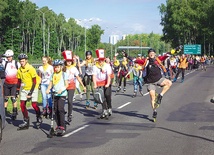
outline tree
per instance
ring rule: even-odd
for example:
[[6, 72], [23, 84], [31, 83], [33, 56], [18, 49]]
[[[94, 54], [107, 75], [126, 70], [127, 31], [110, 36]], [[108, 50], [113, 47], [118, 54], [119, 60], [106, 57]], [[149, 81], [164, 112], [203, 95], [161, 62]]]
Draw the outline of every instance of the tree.
[[209, 54], [213, 49], [213, 33], [214, 35], [213, 28], [213, 21], [211, 20], [213, 16], [214, 2], [214, 0], [167, 0], [166, 5], [162, 4], [159, 7], [161, 15], [161, 22], [160, 24], [164, 27], [163, 30], [163, 35], [162, 40], [172, 44], [173, 47], [177, 47], [178, 45], [191, 44], [202, 44], [204, 48], [202, 53], [206, 53], [207, 49]]
[[98, 49], [98, 44], [100, 43], [101, 39], [101, 35], [104, 34], [104, 29], [103, 31], [99, 25], [93, 25], [89, 30], [88, 28], [87, 35], [87, 47], [88, 45], [89, 49], [93, 49], [94, 51], [97, 47]]

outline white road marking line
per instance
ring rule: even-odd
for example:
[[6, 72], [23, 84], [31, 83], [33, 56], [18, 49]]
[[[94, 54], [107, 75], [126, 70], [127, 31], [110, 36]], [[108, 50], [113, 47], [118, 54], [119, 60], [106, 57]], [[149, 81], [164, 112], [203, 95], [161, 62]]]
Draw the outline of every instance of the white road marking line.
[[[184, 76], [186, 76], [196, 71], [194, 70], [192, 71], [191, 71], [185, 74]], [[176, 78], [178, 79], [182, 78], [180, 77]]]
[[[128, 102], [126, 103], [116, 109], [121, 109], [126, 106], [132, 103], [130, 102]], [[185, 76], [189, 75], [189, 74], [194, 72], [196, 70], [194, 70], [190, 72], [185, 74]], [[144, 96], [149, 95], [149, 92], [148, 92], [144, 94]], [[181, 77], [178, 77], [179, 80]]]
[[116, 109], [121, 109], [126, 106], [132, 103], [130, 102], [128, 102], [126, 103]]
[[79, 131], [84, 129], [90, 125], [85, 125], [75, 130], [70, 133], [66, 134], [63, 136], [61, 137], [65, 138], [70, 136], [73, 135], [73, 134], [78, 132]]
[[[65, 138], [68, 137], [84, 129], [88, 127], [90, 125], [85, 125], [75, 130], [70, 133], [67, 134], [61, 137]], [[116, 109], [121, 109], [126, 106], [132, 103], [130, 102], [128, 102], [126, 103]], [[145, 96], [149, 94], [150, 93], [148, 92], [143, 95]], [[190, 71], [192, 72], [187, 73], [185, 76], [193, 72], [195, 71]], [[180, 77], [179, 76], [179, 78], [180, 78]]]
[[150, 93], [148, 92], [143, 95], [145, 96], [149, 94]]

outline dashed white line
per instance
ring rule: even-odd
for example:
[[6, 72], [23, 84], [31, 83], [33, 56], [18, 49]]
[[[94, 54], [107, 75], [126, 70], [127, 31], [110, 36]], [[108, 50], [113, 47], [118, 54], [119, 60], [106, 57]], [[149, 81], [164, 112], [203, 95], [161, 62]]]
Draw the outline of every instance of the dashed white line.
[[61, 136], [65, 138], [70, 136], [73, 135], [73, 134], [78, 132], [79, 131], [84, 129], [88, 127], [90, 125], [85, 125], [69, 133], [64, 135], [65, 136]]
[[[88, 127], [90, 125], [85, 125], [69, 133], [64, 135], [65, 136], [61, 136], [65, 138], [70, 136]], [[130, 102], [128, 102], [126, 103], [116, 109], [121, 109], [126, 106], [132, 103]], [[195, 72], [193, 71], [190, 72], [185, 75], [185, 76], [189, 74]], [[143, 95], [145, 96], [149, 94], [150, 93], [148, 92]], [[178, 79], [180, 78], [179, 76]]]
[[121, 109], [126, 106], [132, 103], [130, 102], [128, 102], [126, 103], [116, 109]]

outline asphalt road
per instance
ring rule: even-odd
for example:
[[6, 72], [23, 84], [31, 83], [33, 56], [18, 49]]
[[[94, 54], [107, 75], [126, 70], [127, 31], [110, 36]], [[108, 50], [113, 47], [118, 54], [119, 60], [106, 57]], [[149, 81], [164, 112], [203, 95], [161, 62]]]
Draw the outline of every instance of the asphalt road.
[[[114, 97], [114, 91], [117, 87], [113, 87], [112, 103], [113, 105], [113, 115], [107, 120], [101, 120], [97, 119], [101, 110], [100, 104], [97, 110], [91, 109], [87, 110], [84, 108], [85, 102], [78, 100], [74, 102], [73, 120], [71, 125], [67, 127], [66, 134], [62, 137], [47, 138], [48, 131], [50, 128], [50, 120], [45, 119], [40, 129], [35, 129], [35, 115], [33, 110], [29, 108], [31, 127], [27, 130], [21, 131], [17, 131], [17, 127], [22, 121], [22, 115], [20, 111], [16, 121], [11, 122], [8, 117], [6, 127], [3, 132], [3, 139], [0, 145], [0, 155], [21, 155], [25, 154], [29, 155], [33, 154], [44, 155], [117, 155], [171, 155], [214, 155], [214, 104], [209, 102], [210, 98], [214, 95], [214, 67], [210, 67], [205, 71], [187, 71], [184, 83], [180, 83], [180, 79], [172, 86], [170, 91], [166, 93], [158, 110], [158, 116], [156, 124], [151, 121], [152, 113], [149, 96], [146, 90], [146, 86], [144, 86], [144, 92], [146, 95], [142, 97], [138, 94], [137, 98], [132, 98], [133, 89], [132, 82], [128, 83], [126, 94], [121, 93]], [[156, 90], [160, 93], [160, 87]]]

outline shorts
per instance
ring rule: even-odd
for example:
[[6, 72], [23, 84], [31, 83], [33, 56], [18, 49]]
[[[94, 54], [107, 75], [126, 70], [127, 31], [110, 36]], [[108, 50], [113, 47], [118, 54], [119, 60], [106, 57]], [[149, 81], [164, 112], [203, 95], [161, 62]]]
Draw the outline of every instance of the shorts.
[[160, 86], [161, 84], [166, 78], [163, 78], [163, 76], [160, 80], [154, 83], [149, 83], [147, 89], [148, 91], [152, 90], [156, 90], [156, 86]]
[[[27, 100], [27, 94], [31, 91], [29, 90], [21, 90], [20, 96], [20, 100], [25, 101]], [[38, 89], [34, 89], [34, 90], [31, 96], [32, 96], [31, 101], [34, 102], [38, 102]]]
[[3, 87], [4, 91], [4, 96], [16, 96], [16, 94], [17, 84], [12, 84], [4, 83]]

